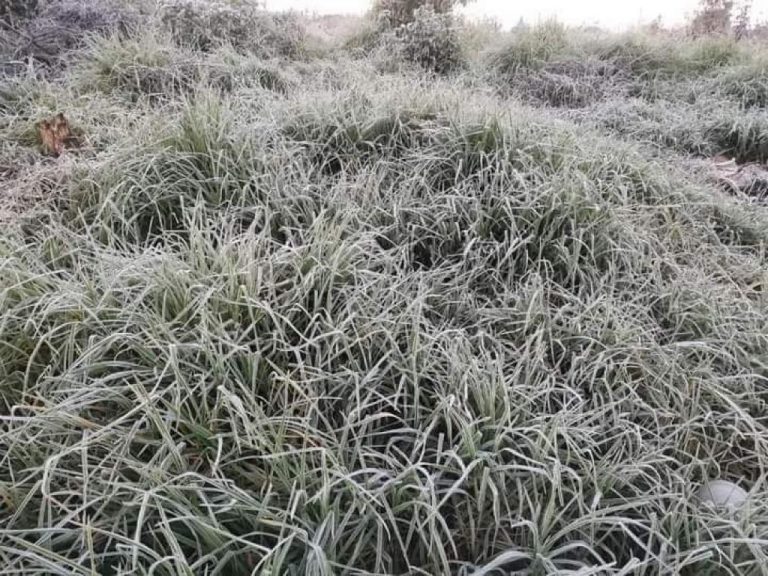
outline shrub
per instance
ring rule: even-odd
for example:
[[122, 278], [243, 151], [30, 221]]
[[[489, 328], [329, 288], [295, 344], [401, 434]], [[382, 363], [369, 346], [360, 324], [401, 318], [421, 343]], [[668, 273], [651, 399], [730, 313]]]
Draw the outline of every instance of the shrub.
[[249, 42], [249, 31], [246, 23], [248, 19], [242, 11], [229, 4], [222, 2], [202, 2], [198, 0], [173, 0], [164, 4], [162, 8], [162, 21], [170, 30], [175, 38], [180, 44], [204, 51], [210, 51], [222, 43], [227, 41], [237, 48], [246, 46]]
[[377, 0], [374, 6], [374, 12], [383, 15], [391, 27], [395, 28], [412, 22], [416, 19], [418, 10], [426, 9], [438, 14], [449, 14], [457, 4], [465, 5], [468, 0]]
[[161, 9], [161, 19], [176, 41], [181, 45], [203, 51], [210, 51], [224, 44], [229, 44], [239, 52], [252, 52], [264, 57], [296, 57], [302, 52], [304, 40], [304, 30], [295, 16], [291, 14], [270, 14], [251, 4], [235, 4], [216, 1], [212, 2], [205, 2], [198, 0], [168, 0]]
[[438, 73], [448, 73], [460, 67], [463, 61], [460, 41], [454, 19], [450, 14], [437, 13], [430, 8], [422, 7], [415, 11], [413, 21], [401, 26], [389, 35], [389, 41], [385, 42], [407, 61], [418, 65], [424, 69]]
[[709, 35], [724, 34], [730, 31], [734, 4], [733, 0], [701, 0], [699, 10], [694, 17], [691, 23], [690, 28], [691, 33], [696, 36]]
[[275, 57], [283, 57], [296, 58], [304, 54], [306, 33], [304, 28], [296, 14], [286, 13], [268, 13], [264, 11], [253, 12], [253, 17], [249, 24], [251, 28], [250, 32], [252, 39], [249, 47], [250, 51], [262, 57], [268, 58]]
[[738, 41], [749, 36], [751, 31], [752, 9], [752, 4], [751, 0], [744, 0], [734, 18], [733, 30], [734, 36]]
[[763, 21], [755, 24], [751, 30], [749, 36], [755, 40], [764, 41], [768, 40], [768, 21]]

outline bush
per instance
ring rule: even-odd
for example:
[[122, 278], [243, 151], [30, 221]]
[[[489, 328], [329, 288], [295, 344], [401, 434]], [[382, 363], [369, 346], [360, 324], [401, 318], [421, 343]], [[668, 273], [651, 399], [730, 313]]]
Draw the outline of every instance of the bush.
[[246, 14], [232, 5], [221, 2], [203, 2], [196, 0], [173, 0], [164, 4], [162, 8], [162, 20], [180, 44], [204, 51], [211, 51], [223, 42], [229, 42], [236, 48], [244, 47], [250, 40]]
[[385, 49], [391, 50], [404, 60], [418, 65], [426, 70], [442, 74], [450, 72], [460, 67], [463, 62], [462, 50], [457, 28], [452, 15], [444, 13], [437, 13], [430, 8], [422, 7], [415, 11], [413, 21], [398, 28], [392, 32], [387, 33], [385, 43]]
[[274, 14], [268, 13], [250, 4], [236, 4], [220, 2], [205, 2], [198, 0], [170, 0], [164, 4], [161, 10], [162, 21], [180, 45], [207, 52], [225, 44], [229, 44], [238, 51], [255, 53], [263, 57], [296, 57], [302, 53], [304, 41], [304, 30], [295, 16], [291, 14]]
[[466, 4], [468, 0], [377, 0], [374, 6], [374, 11], [379, 14], [383, 14], [390, 26], [394, 28], [411, 23], [417, 18], [417, 12], [422, 9], [430, 10], [436, 14], [450, 14], [457, 4]]
[[698, 36], [724, 34], [730, 31], [734, 4], [734, 0], [700, 0], [700, 9], [693, 18], [690, 27], [691, 34]]

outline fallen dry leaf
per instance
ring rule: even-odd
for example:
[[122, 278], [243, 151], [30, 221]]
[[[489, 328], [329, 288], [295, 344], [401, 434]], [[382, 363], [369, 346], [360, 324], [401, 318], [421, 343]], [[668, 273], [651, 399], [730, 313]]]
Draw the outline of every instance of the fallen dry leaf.
[[752, 195], [758, 195], [764, 193], [768, 187], [768, 166], [757, 163], [739, 164], [733, 159], [726, 156], [719, 155], [711, 158], [714, 171], [714, 175], [719, 183], [733, 190], [737, 190]]
[[68, 121], [63, 113], [60, 113], [51, 119], [43, 120], [38, 126], [38, 130], [43, 153], [49, 155], [59, 157], [67, 147], [71, 147], [77, 144], [77, 139], [73, 135]]
[[70, 127], [68, 122], [63, 113], [59, 113], [55, 118], [54, 123], [54, 128], [56, 135], [57, 140], [61, 142], [67, 143], [72, 137]]
[[44, 120], [39, 125], [38, 129], [43, 153], [47, 155], [52, 155], [56, 156], [60, 155], [62, 148], [56, 139], [55, 131], [50, 121]]

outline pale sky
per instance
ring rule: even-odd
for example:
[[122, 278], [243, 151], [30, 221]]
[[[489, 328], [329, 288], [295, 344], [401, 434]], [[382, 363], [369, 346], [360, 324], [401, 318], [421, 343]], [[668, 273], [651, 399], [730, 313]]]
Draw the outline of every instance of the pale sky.
[[[619, 29], [650, 21], [661, 15], [664, 23], [669, 25], [680, 24], [696, 9], [699, 0], [488, 0], [476, 0], [462, 11], [471, 16], [492, 16], [506, 26], [513, 26], [522, 16], [529, 24], [555, 16], [561, 22], [572, 25], [585, 24], [598, 24], [605, 27]], [[325, 14], [361, 14], [368, 10], [371, 4], [371, 0], [266, 0], [269, 10], [297, 10]], [[768, 20], [768, 0], [753, 0], [753, 13], [760, 20]]]

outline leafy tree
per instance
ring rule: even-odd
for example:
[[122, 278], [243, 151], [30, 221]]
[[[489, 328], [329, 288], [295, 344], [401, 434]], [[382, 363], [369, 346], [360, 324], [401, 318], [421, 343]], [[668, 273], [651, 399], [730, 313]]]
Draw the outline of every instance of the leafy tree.
[[691, 23], [691, 33], [696, 36], [724, 34], [730, 32], [734, 6], [734, 0], [700, 0], [699, 10], [696, 13]]
[[734, 27], [733, 25], [734, 34], [738, 40], [746, 37], [749, 35], [751, 26], [751, 18], [752, 4], [751, 0], [745, 0], [740, 6], [735, 18]]
[[376, 0], [374, 7], [375, 12], [382, 14], [386, 13], [388, 22], [391, 26], [396, 27], [407, 24], [414, 21], [416, 11], [421, 8], [431, 9], [436, 14], [450, 14], [457, 5], [465, 5], [473, 0]]

